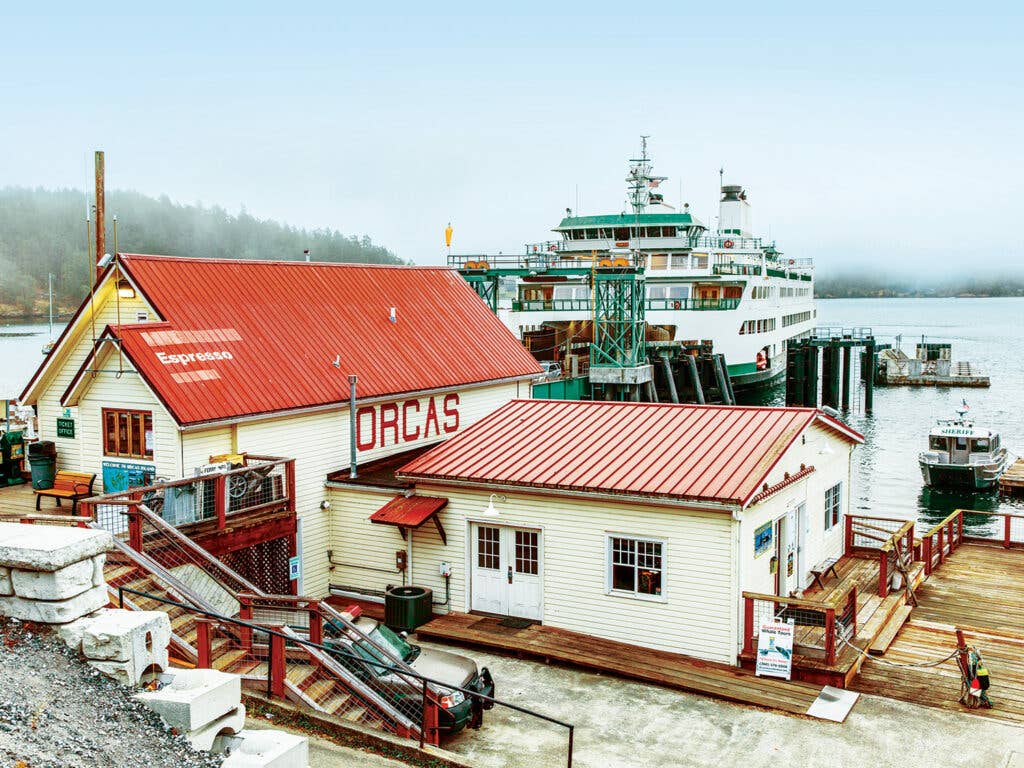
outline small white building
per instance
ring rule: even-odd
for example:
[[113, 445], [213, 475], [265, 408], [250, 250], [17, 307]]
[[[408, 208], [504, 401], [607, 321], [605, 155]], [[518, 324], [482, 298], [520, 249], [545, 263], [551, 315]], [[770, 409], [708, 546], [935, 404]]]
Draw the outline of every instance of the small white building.
[[733, 664], [741, 641], [741, 592], [746, 591], [788, 595], [808, 587], [811, 567], [824, 558], [842, 554], [845, 516], [849, 503], [852, 453], [862, 436], [816, 409], [518, 400], [505, 405], [460, 434], [396, 467], [394, 458], [355, 483], [338, 474], [329, 482], [335, 563], [331, 581], [353, 591], [375, 591], [394, 581], [395, 555], [408, 561], [407, 579], [448, 597], [448, 610], [524, 617], [567, 630]]

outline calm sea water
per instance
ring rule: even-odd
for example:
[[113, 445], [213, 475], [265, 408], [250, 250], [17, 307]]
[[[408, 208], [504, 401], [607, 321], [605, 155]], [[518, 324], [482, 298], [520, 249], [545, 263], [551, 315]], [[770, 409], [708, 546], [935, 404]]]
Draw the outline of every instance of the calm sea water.
[[[930, 491], [923, 487], [916, 457], [926, 444], [926, 436], [937, 418], [950, 418], [963, 397], [970, 403], [970, 413], [979, 425], [997, 429], [1010, 452], [1024, 454], [1024, 299], [880, 299], [824, 300], [818, 301], [818, 325], [871, 328], [878, 341], [892, 343], [900, 333], [907, 352], [923, 335], [930, 340], [953, 343], [953, 360], [967, 360], [992, 378], [990, 389], [876, 388], [874, 414], [864, 415], [862, 390], [858, 389], [857, 405], [844, 418], [866, 436], [866, 445], [858, 451], [853, 507], [867, 513], [936, 522], [957, 507], [986, 510], [1009, 509], [1024, 510], [1024, 503], [1000, 498], [997, 493], [977, 494]], [[50, 337], [46, 325], [0, 325], [0, 398], [18, 394], [41, 359], [41, 348]], [[780, 386], [763, 396], [764, 403], [784, 404], [784, 388]], [[985, 524], [982, 520], [969, 521], [973, 528]], [[54, 333], [59, 334], [62, 326], [55, 326]]]

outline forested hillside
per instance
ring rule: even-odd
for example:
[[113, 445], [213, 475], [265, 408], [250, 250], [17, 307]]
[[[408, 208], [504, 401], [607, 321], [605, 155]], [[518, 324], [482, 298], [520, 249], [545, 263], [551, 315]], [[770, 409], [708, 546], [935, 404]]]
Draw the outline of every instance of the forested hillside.
[[[403, 264], [393, 253], [369, 240], [327, 229], [304, 230], [249, 216], [244, 210], [236, 216], [221, 208], [177, 204], [165, 197], [155, 199], [135, 192], [108, 191], [106, 198], [107, 216], [107, 252], [114, 252], [112, 216], [117, 215], [117, 248], [120, 252], [249, 259], [303, 259], [303, 250], [309, 248], [317, 261]], [[86, 257], [85, 200], [82, 191], [5, 188], [0, 189], [0, 313], [5, 316], [46, 313], [47, 273], [55, 274], [55, 308], [66, 311], [76, 308], [88, 291], [88, 262]]]

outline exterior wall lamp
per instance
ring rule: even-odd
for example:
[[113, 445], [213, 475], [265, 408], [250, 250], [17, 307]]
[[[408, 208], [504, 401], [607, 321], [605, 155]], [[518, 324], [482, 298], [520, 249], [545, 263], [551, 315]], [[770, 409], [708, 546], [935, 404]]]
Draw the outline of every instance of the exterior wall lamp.
[[503, 502], [507, 501], [507, 497], [500, 494], [492, 493], [489, 498], [487, 506], [483, 512], [484, 517], [496, 517], [500, 516], [500, 512], [494, 505], [494, 499], [497, 497]]
[[117, 282], [118, 297], [125, 299], [133, 299], [136, 295], [135, 291], [131, 284], [126, 279], [122, 279]]

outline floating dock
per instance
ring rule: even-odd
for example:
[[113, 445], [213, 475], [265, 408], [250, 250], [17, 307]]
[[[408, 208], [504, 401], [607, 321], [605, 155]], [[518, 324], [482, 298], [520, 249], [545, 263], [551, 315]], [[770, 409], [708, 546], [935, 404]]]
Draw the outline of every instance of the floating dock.
[[877, 384], [885, 386], [922, 386], [983, 388], [991, 386], [989, 377], [980, 373], [967, 361], [953, 361], [951, 354], [951, 343], [930, 343], [923, 340], [916, 345], [914, 358], [908, 355], [898, 347], [879, 350], [876, 370]]
[[1013, 495], [1024, 494], [1024, 458], [1018, 458], [1004, 473], [1000, 478], [999, 483], [999, 487], [1001, 492], [1008, 495]]

